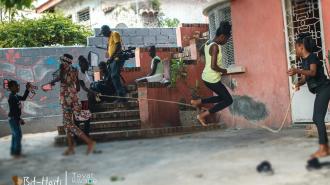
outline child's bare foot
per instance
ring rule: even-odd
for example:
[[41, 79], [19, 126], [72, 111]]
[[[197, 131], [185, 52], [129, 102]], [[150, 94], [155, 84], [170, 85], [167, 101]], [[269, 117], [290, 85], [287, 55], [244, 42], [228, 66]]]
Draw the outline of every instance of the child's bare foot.
[[191, 100], [191, 105], [196, 108], [199, 109], [200, 109], [201, 103], [202, 105], [201, 99], [196, 99], [198, 100]]
[[207, 126], [205, 118], [200, 115], [197, 115], [197, 119], [200, 123], [202, 126], [206, 127]]
[[205, 107], [200, 107], [200, 112], [204, 112], [209, 110]]
[[320, 145], [320, 149], [313, 154], [312, 155], [311, 157], [314, 158], [320, 158], [325, 157], [330, 155], [330, 151], [328, 146], [326, 145]]
[[75, 153], [75, 152], [73, 148], [69, 148], [61, 155], [67, 156], [76, 154]]
[[93, 152], [95, 147], [96, 143], [97, 142], [93, 141], [89, 144], [88, 143], [87, 153], [86, 154], [88, 155]]

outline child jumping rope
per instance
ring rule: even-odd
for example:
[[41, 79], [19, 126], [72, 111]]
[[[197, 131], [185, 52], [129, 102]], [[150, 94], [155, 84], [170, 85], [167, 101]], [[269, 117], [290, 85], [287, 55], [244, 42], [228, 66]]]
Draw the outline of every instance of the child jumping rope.
[[233, 103], [232, 97], [226, 88], [221, 82], [221, 75], [227, 73], [226, 69], [222, 68], [222, 58], [221, 45], [226, 44], [231, 35], [231, 26], [228, 21], [222, 21], [219, 27], [216, 31], [216, 35], [214, 39], [208, 41], [204, 46], [205, 62], [205, 67], [202, 74], [202, 79], [207, 87], [211, 90], [217, 94], [217, 96], [202, 99], [190, 100], [192, 105], [197, 108], [201, 107], [203, 104], [216, 103], [216, 105], [210, 109], [200, 113], [197, 117], [199, 121], [203, 126], [207, 126], [206, 121], [206, 117], [219, 111], [220, 111], [229, 106]]
[[328, 138], [325, 123], [325, 118], [330, 98], [330, 80], [328, 80], [324, 72], [323, 64], [314, 52], [315, 43], [311, 36], [307, 34], [299, 34], [297, 39], [295, 45], [296, 56], [302, 59], [302, 69], [293, 68], [289, 69], [288, 74], [290, 77], [299, 73], [302, 77], [295, 86], [298, 89], [307, 82], [308, 87], [310, 92], [317, 95], [316, 96], [314, 103], [313, 121], [316, 124], [319, 137], [319, 141], [320, 147], [318, 151], [314, 153], [311, 157], [314, 158], [318, 158], [328, 156], [330, 152], [328, 144]]

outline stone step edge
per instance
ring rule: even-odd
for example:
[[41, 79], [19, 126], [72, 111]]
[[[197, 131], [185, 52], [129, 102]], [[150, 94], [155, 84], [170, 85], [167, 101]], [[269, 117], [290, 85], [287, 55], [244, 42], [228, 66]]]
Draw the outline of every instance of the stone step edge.
[[[225, 129], [227, 127], [223, 124], [210, 124], [206, 127], [202, 126], [190, 126], [168, 127], [162, 128], [142, 129], [134, 130], [118, 131], [102, 132], [96, 133], [92, 133], [91, 135], [92, 137], [96, 135], [108, 134], [110, 133], [116, 135], [117, 133], [117, 136], [110, 139], [105, 140], [101, 141], [96, 141], [101, 143], [106, 142], [122, 140], [142, 139], [151, 138], [156, 138], [161, 137], [178, 135], [185, 134], [189, 134], [197, 132], [205, 131], [209, 131], [221, 129]], [[64, 136], [56, 136], [55, 139], [55, 146], [66, 146], [66, 137]], [[118, 136], [118, 134], [123, 134], [123, 136]]]
[[[314, 123], [312, 123], [307, 125], [306, 124], [305, 131], [305, 136], [308, 137], [318, 137], [318, 134], [316, 126]], [[330, 122], [326, 123], [325, 123], [328, 135], [330, 135]]]
[[[102, 124], [109, 124], [109, 125], [113, 124], [117, 124], [123, 122], [137, 123], [133, 126], [128, 126], [118, 127], [120, 128], [113, 126], [106, 127], [110, 129], [113, 128], [118, 128], [118, 129], [122, 128], [126, 128], [140, 126], [141, 124], [141, 120], [139, 119], [133, 119], [131, 120], [119, 120], [103, 121], [95, 121], [90, 123], [91, 130], [94, 130], [93, 125]], [[65, 135], [64, 130], [64, 126], [62, 125], [58, 126], [57, 127], [58, 135]], [[83, 129], [83, 122], [80, 127], [80, 129]], [[99, 131], [91, 131], [91, 133], [96, 133]]]
[[132, 110], [113, 110], [109, 111], [95, 112], [91, 114], [93, 114], [92, 116], [93, 118], [94, 114], [107, 114], [118, 113], [122, 113], [135, 112], [139, 112], [139, 109], [134, 109]]

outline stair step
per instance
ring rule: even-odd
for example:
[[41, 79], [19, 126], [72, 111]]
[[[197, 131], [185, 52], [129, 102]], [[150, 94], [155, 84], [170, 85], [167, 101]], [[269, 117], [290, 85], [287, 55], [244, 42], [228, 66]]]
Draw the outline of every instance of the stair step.
[[[312, 124], [307, 125], [305, 128], [305, 135], [308, 137], [318, 137], [318, 133], [316, 125], [312, 123]], [[330, 136], [330, 121], [329, 123], [325, 123], [328, 136], [329, 134]]]
[[93, 112], [103, 112], [112, 110], [116, 109], [117, 110], [127, 110], [138, 109], [139, 105], [139, 102], [137, 101], [130, 101], [126, 103], [100, 103], [95, 105], [94, 107], [95, 111]]
[[[138, 119], [134, 119], [130, 120], [126, 120], [108, 121], [101, 121], [91, 122], [90, 125], [90, 133], [98, 132], [111, 131], [126, 130], [139, 129], [141, 125], [141, 121]], [[64, 126], [59, 126], [57, 127], [58, 131], [58, 134], [61, 135], [65, 135], [65, 133]], [[83, 130], [84, 127], [82, 123], [79, 128]]]
[[92, 114], [92, 118], [91, 118], [93, 122], [96, 121], [102, 121], [119, 120], [136, 119], [136, 118], [139, 119], [139, 110], [113, 110], [115, 111], [111, 111], [97, 112]]
[[126, 86], [126, 90], [130, 92], [135, 91], [137, 91], [137, 86], [135, 84], [131, 84]]
[[[182, 134], [186, 134], [203, 131], [207, 131], [219, 129], [223, 129], [224, 125], [215, 124], [211, 124], [206, 127], [200, 126], [189, 126], [171, 127], [163, 128], [141, 129], [133, 130], [117, 131], [99, 132], [90, 134], [90, 137], [97, 142], [105, 142], [119, 140], [139, 139], [146, 138], [151, 138], [158, 137], [175, 135]], [[64, 135], [60, 135], [55, 138], [55, 145], [60, 146], [65, 146], [67, 143], [66, 136]]]

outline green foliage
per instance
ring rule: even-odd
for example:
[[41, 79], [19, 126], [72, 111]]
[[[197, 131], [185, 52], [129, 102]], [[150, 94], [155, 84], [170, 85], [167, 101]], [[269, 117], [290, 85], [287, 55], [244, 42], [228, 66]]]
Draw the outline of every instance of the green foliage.
[[177, 27], [179, 25], [180, 21], [176, 18], [170, 19], [172, 18], [160, 18], [159, 23], [161, 28], [162, 27]]
[[83, 45], [86, 44], [87, 37], [91, 35], [91, 30], [83, 26], [75, 24], [68, 18], [61, 15], [51, 14], [45, 14], [42, 18], [35, 20], [27, 19], [23, 19], [18, 21], [14, 21], [10, 22], [0, 23], [0, 48], [25, 47], [38, 47], [54, 45], [65, 45], [65, 46], [81, 44]]
[[0, 2], [8, 11], [8, 9], [12, 9], [14, 8], [20, 10], [22, 10], [24, 8], [30, 8], [32, 4], [32, 1], [34, 0], [0, 0]]
[[160, 10], [161, 2], [158, 0], [150, 0], [151, 6], [153, 9], [154, 10], [160, 11], [158, 10]]
[[0, 11], [1, 15], [0, 16], [0, 20], [1, 22], [7, 17], [9, 21], [12, 21], [16, 14], [17, 14], [17, 10], [21, 10], [25, 8], [31, 8], [32, 6], [32, 1], [34, 0], [0, 0]]
[[174, 87], [176, 86], [176, 83], [178, 79], [185, 79], [187, 75], [186, 68], [184, 63], [182, 59], [182, 58], [178, 59], [173, 59], [171, 60], [170, 71], [170, 78], [171, 86]]

